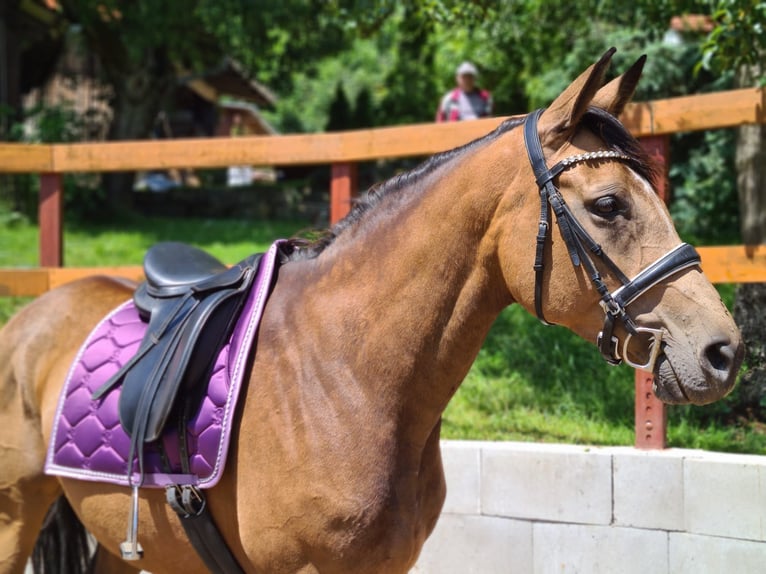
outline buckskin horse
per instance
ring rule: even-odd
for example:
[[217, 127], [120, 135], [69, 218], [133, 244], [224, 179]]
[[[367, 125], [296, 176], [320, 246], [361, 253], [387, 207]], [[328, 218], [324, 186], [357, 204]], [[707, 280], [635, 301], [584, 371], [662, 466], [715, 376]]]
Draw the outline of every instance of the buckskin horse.
[[[247, 572], [408, 572], [439, 517], [446, 490], [439, 448], [441, 415], [475, 358], [493, 321], [504, 307], [514, 303], [597, 344], [606, 360], [642, 366], [655, 372], [655, 394], [665, 402], [704, 404], [721, 398], [731, 390], [744, 352], [739, 332], [714, 289], [701, 271], [695, 249], [681, 242], [653, 186], [656, 174], [639, 144], [616, 119], [633, 95], [645, 59], [602, 87], [605, 72], [614, 50], [610, 50], [566, 89], [546, 110], [508, 119], [493, 132], [462, 147], [437, 155], [376, 188], [324, 237], [314, 242], [292, 240], [282, 245], [282, 263], [263, 312], [236, 415], [237, 424], [222, 479], [207, 491], [207, 507], [238, 567]], [[206, 568], [159, 489], [141, 488], [136, 501], [136, 519], [143, 555], [130, 564], [117, 558], [133, 500], [129, 488], [44, 474], [43, 469], [62, 385], [83, 341], [107, 313], [131, 297], [133, 287], [103, 276], [69, 283], [38, 298], [12, 318], [0, 335], [0, 572], [22, 572], [42, 525], [54, 501], [84, 525], [98, 542], [93, 571], [205, 572]]]

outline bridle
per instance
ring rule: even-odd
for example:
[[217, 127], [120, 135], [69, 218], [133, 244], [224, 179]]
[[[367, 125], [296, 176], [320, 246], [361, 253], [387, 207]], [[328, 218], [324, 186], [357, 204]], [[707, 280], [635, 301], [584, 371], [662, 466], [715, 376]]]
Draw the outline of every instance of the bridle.
[[[539, 188], [541, 203], [534, 267], [535, 273], [535, 311], [539, 319], [546, 325], [551, 325], [545, 320], [542, 308], [542, 295], [544, 271], [544, 248], [550, 231], [550, 209], [554, 212], [561, 235], [566, 245], [573, 265], [578, 268], [582, 264], [601, 298], [600, 302], [605, 314], [604, 325], [595, 342], [606, 362], [615, 365], [624, 362], [635, 368], [651, 372], [660, 353], [663, 333], [662, 329], [638, 326], [628, 314], [626, 307], [657, 284], [690, 267], [699, 265], [700, 257], [694, 247], [686, 243], [682, 243], [652, 263], [632, 279], [628, 278], [608, 256], [574, 216], [553, 181], [563, 171], [579, 163], [603, 159], [611, 159], [628, 162], [635, 161], [630, 156], [617, 151], [601, 151], [585, 153], [569, 157], [548, 168], [544, 156], [537, 128], [538, 120], [544, 110], [538, 109], [527, 116], [524, 122], [524, 138], [527, 151]], [[628, 350], [631, 338], [645, 333], [651, 337], [649, 345], [649, 360], [644, 364], [637, 364], [628, 359]], [[596, 256], [623, 285], [611, 293], [593, 261], [592, 256]], [[619, 319], [628, 333], [622, 344], [614, 334], [614, 326]]]

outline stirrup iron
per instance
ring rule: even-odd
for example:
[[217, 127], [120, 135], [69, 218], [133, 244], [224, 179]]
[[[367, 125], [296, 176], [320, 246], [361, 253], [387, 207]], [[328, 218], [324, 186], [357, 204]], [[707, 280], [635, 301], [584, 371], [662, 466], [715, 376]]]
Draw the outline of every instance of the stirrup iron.
[[130, 512], [128, 518], [128, 524], [126, 540], [120, 544], [121, 559], [128, 561], [140, 560], [143, 556], [143, 550], [137, 539], [138, 527], [138, 486], [134, 485], [132, 487]]

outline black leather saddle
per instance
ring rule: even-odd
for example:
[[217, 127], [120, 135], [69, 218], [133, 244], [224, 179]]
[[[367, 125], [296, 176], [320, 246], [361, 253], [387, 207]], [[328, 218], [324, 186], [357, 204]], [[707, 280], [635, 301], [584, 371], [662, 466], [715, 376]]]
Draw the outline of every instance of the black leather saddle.
[[142, 319], [150, 324], [135, 356], [92, 396], [96, 400], [118, 384], [122, 384], [119, 406], [120, 422], [131, 438], [131, 444], [142, 461], [140, 444], [158, 439], [167, 424], [171, 411], [181, 408], [193, 414], [197, 410], [206, 390], [210, 371], [218, 354], [233, 330], [256, 274], [261, 254], [252, 255], [230, 268], [200, 249], [178, 242], [162, 242], [151, 247], [145, 255], [144, 268], [146, 279], [134, 292], [134, 302]]

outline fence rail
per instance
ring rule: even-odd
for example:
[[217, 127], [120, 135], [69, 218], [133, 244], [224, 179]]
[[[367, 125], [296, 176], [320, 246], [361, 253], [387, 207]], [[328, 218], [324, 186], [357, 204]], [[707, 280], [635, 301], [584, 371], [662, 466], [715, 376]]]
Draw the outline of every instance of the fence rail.
[[[453, 148], [486, 134], [502, 122], [504, 118], [491, 118], [471, 122], [413, 125], [322, 134], [152, 141], [108, 142], [71, 144], [0, 144], [0, 173], [36, 173], [40, 175], [40, 269], [0, 269], [0, 295], [37, 295], [73, 279], [97, 273], [140, 279], [140, 267], [91, 268], [63, 268], [63, 174], [75, 172], [100, 172], [179, 168], [214, 168], [246, 164], [276, 166], [326, 164], [331, 165], [330, 220], [335, 223], [348, 212], [356, 189], [356, 163], [366, 161], [427, 155]], [[622, 122], [666, 167], [669, 159], [669, 133], [723, 128], [766, 123], [766, 88], [747, 88], [738, 90], [630, 104], [621, 117]], [[712, 282], [766, 282], [766, 246], [700, 247], [703, 268]], [[651, 374], [636, 372], [636, 446], [643, 448], [665, 448], [665, 407], [649, 392], [652, 381]], [[667, 195], [663, 183], [659, 191], [665, 200]]]
[[[453, 148], [485, 134], [502, 122], [504, 118], [490, 118], [470, 122], [435, 124], [421, 124], [333, 133], [232, 138], [205, 138], [150, 141], [108, 142], [67, 144], [0, 144], [0, 173], [55, 173], [123, 171], [172, 168], [212, 168], [243, 164], [266, 165], [281, 165], [335, 164], [426, 155]], [[765, 123], [766, 91], [757, 87], [730, 91], [630, 104], [620, 118], [626, 127], [637, 137]]]

